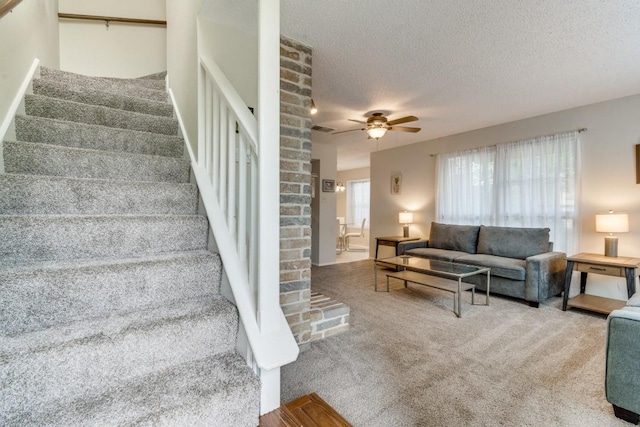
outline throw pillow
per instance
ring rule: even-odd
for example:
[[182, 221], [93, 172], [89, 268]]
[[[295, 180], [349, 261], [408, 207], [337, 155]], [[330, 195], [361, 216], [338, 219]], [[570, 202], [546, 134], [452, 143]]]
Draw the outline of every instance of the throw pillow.
[[478, 241], [479, 226], [465, 225], [456, 225], [444, 224], [432, 222], [431, 227], [429, 241], [429, 247], [471, 253], [476, 253], [476, 248]]
[[549, 245], [549, 228], [528, 228], [506, 227], [481, 226], [478, 239], [478, 253], [521, 259], [547, 252]]

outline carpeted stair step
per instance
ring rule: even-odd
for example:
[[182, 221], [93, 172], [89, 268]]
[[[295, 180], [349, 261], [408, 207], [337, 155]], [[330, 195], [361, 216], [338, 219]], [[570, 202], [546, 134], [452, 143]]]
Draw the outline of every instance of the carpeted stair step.
[[0, 397], [0, 425], [104, 426], [117, 425], [195, 425], [254, 426], [259, 424], [260, 381], [236, 351], [238, 316], [236, 308], [220, 294], [222, 267], [219, 255], [207, 252], [208, 228], [207, 218], [197, 215], [197, 189], [189, 183], [189, 162], [184, 159], [184, 140], [178, 137], [178, 125], [167, 102], [164, 73], [132, 79], [90, 77], [44, 68], [33, 85], [34, 93], [25, 97], [26, 115], [15, 117], [16, 141], [4, 141], [5, 174], [0, 177]]
[[202, 298], [219, 294], [222, 267], [219, 255], [203, 250], [148, 255], [136, 258], [30, 263], [21, 263], [13, 267], [0, 269], [0, 277], [3, 305], [0, 311], [0, 330], [2, 335], [9, 337], [24, 333], [65, 325], [82, 320], [93, 320], [166, 306], [182, 300]]
[[43, 79], [58, 81], [74, 85], [87, 87], [104, 92], [115, 93], [127, 95], [135, 93], [136, 97], [165, 102], [167, 101], [167, 96], [164, 87], [159, 90], [142, 87], [131, 81], [138, 79], [116, 80], [112, 80], [95, 77], [85, 76], [64, 71], [41, 67], [39, 76]]
[[47, 214], [86, 214], [90, 215], [107, 214], [136, 214], [140, 215], [157, 214], [192, 215], [197, 213], [197, 186], [190, 184], [159, 182], [122, 181], [91, 179], [84, 179], [31, 175], [1, 174], [0, 179], [0, 215]]
[[151, 78], [137, 77], [139, 78], [127, 78], [105, 77], [99, 77], [101, 78], [110, 81], [128, 85], [134, 85], [143, 88], [151, 89], [161, 91], [166, 91], [166, 84], [165, 79]]
[[73, 84], [77, 86], [84, 85], [88, 85], [104, 84], [104, 81], [109, 82], [117, 83], [121, 85], [135, 86], [138, 88], [145, 88], [160, 91], [165, 91], [166, 87], [166, 71], [140, 77], [132, 78], [111, 77], [101, 76], [87, 76], [67, 71], [41, 67], [41, 77], [47, 79], [53, 79]]
[[125, 257], [138, 257], [157, 253], [205, 249], [207, 244], [207, 221], [205, 217], [194, 215], [178, 216], [174, 215], [8, 215], [0, 217], [0, 266], [21, 261], [43, 261], [84, 259], [106, 257], [118, 258]]
[[68, 100], [85, 104], [95, 105], [158, 116], [173, 117], [173, 109], [171, 105], [165, 102], [154, 101], [135, 97], [130, 95], [112, 94], [84, 87], [75, 87], [71, 85], [51, 80], [37, 79], [33, 81], [33, 94]]
[[18, 140], [28, 142], [36, 142], [62, 146], [110, 151], [119, 151], [128, 153], [154, 155], [170, 157], [182, 157], [184, 152], [184, 140], [177, 136], [164, 135], [147, 132], [113, 128], [103, 126], [72, 122], [54, 119], [29, 116], [15, 116], [16, 135]]
[[3, 338], [0, 348], [4, 361], [0, 366], [0, 393], [3, 397], [0, 412], [7, 413], [23, 410], [32, 410], [44, 404], [53, 403], [57, 405], [68, 403], [78, 396], [98, 395], [122, 383], [137, 379], [175, 366], [234, 351], [238, 320], [236, 308], [222, 296], [212, 296], [195, 300], [186, 301], [152, 310], [140, 311], [124, 316], [113, 316], [101, 322], [101, 327], [98, 331], [91, 322], [79, 322], [66, 328], [48, 330], [11, 338]]
[[68, 121], [100, 125], [123, 129], [136, 130], [169, 135], [178, 135], [178, 121], [172, 118], [132, 112], [101, 106], [84, 104], [40, 95], [34, 95], [26, 94], [25, 99], [25, 110], [27, 115], [52, 118]]
[[79, 178], [87, 178], [132, 181], [178, 182], [185, 183], [189, 181], [189, 161], [180, 158], [144, 155], [64, 147], [55, 145], [10, 141], [4, 141], [4, 148], [5, 172], [16, 174], [45, 175]]
[[167, 71], [162, 71], [160, 72], [154, 73], [147, 75], [139, 77], [136, 78], [138, 79], [151, 80], [159, 80], [166, 81]]
[[259, 381], [240, 356], [231, 352], [171, 367], [162, 371], [128, 381], [101, 394], [82, 396], [75, 400], [40, 405], [8, 412], [0, 412], [0, 424], [8, 426], [43, 425], [60, 427], [83, 426], [120, 426], [124, 425], [157, 426], [213, 426], [236, 427], [258, 426], [259, 422]]

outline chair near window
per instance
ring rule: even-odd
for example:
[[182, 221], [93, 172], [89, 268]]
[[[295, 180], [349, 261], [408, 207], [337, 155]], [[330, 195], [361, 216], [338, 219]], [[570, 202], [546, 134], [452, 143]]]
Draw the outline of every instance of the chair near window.
[[345, 246], [344, 235], [342, 231], [343, 224], [344, 224], [340, 217], [338, 217], [336, 221], [337, 227], [337, 233], [336, 250], [336, 254], [341, 254], [344, 249]]
[[359, 249], [354, 249], [350, 247], [350, 238], [353, 237], [363, 237], [365, 236], [364, 231], [366, 220], [366, 218], [363, 218], [360, 231], [359, 233], [346, 233], [343, 237], [346, 250], [347, 251], [366, 251], [366, 249], [358, 248]]

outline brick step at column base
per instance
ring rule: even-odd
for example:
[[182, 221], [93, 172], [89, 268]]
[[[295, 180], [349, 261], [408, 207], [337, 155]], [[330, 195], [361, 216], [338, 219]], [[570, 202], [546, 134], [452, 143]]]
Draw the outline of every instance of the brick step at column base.
[[311, 342], [315, 341], [347, 331], [349, 328], [350, 307], [343, 303], [331, 299], [316, 292], [311, 292], [311, 308], [310, 312], [311, 324]]

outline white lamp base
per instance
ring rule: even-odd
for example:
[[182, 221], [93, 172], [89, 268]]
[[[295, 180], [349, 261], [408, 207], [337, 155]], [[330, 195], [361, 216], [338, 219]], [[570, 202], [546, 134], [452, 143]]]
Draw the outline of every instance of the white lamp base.
[[605, 256], [610, 257], [617, 257], [618, 255], [618, 238], [614, 236], [609, 236], [605, 237]]

